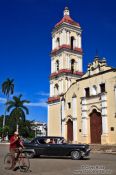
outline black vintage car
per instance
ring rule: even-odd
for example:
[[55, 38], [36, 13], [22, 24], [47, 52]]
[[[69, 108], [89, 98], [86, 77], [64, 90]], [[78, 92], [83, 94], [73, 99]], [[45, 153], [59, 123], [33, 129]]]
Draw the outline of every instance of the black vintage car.
[[24, 147], [25, 147], [24, 151], [26, 152], [28, 157], [32, 158], [33, 157], [38, 157], [42, 155], [45, 156], [70, 156], [72, 159], [77, 160], [90, 155], [90, 149], [88, 144], [76, 144], [66, 143], [65, 139], [62, 137], [51, 137], [46, 136], [48, 137], [37, 137], [32, 140], [33, 141], [28, 142], [24, 142]]

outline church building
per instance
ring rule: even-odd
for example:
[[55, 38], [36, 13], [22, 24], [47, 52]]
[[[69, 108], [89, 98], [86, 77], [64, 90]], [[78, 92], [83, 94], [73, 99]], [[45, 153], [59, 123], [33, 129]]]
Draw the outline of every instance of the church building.
[[105, 58], [99, 58], [99, 56], [95, 56], [92, 63], [88, 65], [86, 73], [83, 73], [83, 53], [81, 41], [82, 39], [82, 30], [79, 24], [70, 17], [70, 13], [68, 8], [66, 7], [64, 11], [64, 15], [60, 22], [55, 25], [52, 31], [52, 40], [51, 63], [50, 88], [50, 96], [48, 99], [48, 136], [63, 136], [68, 141], [75, 143], [81, 143], [104, 144], [116, 144], [116, 68], [113, 68], [107, 65]]

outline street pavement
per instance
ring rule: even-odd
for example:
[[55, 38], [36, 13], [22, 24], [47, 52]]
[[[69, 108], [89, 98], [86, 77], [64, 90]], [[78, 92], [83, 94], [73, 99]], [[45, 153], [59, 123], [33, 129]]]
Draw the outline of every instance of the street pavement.
[[23, 174], [30, 175], [78, 175], [76, 174], [84, 175], [88, 175], [86, 174], [93, 175], [116, 175], [116, 154], [91, 153], [90, 159], [78, 160], [72, 160], [69, 158], [60, 158], [62, 157], [54, 158], [44, 157], [32, 159], [30, 159], [30, 165], [31, 163], [30, 169], [27, 173], [23, 173], [19, 171], [19, 168], [17, 171], [7, 170], [4, 169], [4, 157], [5, 155], [8, 151], [8, 145], [6, 144], [0, 144], [0, 175], [25, 175]]

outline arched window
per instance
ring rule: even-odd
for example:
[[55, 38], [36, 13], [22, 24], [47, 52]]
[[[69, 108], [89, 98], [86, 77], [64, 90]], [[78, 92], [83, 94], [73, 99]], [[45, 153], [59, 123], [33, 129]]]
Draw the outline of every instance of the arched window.
[[56, 46], [59, 47], [60, 45], [60, 40], [59, 36], [56, 40]]
[[75, 40], [73, 36], [71, 38], [71, 48], [73, 51], [74, 47], [74, 42]]
[[74, 72], [74, 68], [75, 60], [73, 58], [71, 61], [71, 72], [73, 73]]
[[59, 60], [57, 60], [56, 63], [56, 71], [59, 71]]
[[58, 95], [59, 93], [59, 85], [57, 84], [55, 84], [54, 89], [55, 95]]

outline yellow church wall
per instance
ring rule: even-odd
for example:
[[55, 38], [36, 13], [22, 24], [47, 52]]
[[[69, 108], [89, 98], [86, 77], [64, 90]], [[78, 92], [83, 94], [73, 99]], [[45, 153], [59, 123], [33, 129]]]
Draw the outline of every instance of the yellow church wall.
[[[107, 103], [108, 109], [107, 113], [108, 119], [108, 124], [109, 140], [109, 144], [116, 144], [116, 115], [115, 117], [116, 109], [116, 101], [115, 97], [114, 88], [116, 85], [116, 72], [110, 72], [112, 73], [108, 74], [107, 78], [108, 78], [106, 86], [108, 87], [106, 87], [107, 89]], [[111, 131], [112, 126], [114, 129], [114, 131]]]
[[[89, 87], [91, 88], [94, 85], [99, 86], [99, 84], [104, 83], [105, 83], [106, 90], [107, 102], [107, 112], [108, 130], [108, 134], [107, 136], [103, 136], [102, 143], [103, 144], [112, 143], [110, 144], [116, 143], [116, 118], [114, 118], [114, 114], [116, 109], [115, 109], [116, 107], [114, 101], [115, 101], [114, 96], [114, 87], [115, 83], [112, 83], [116, 81], [116, 77], [113, 81], [112, 80], [112, 77], [115, 77], [116, 73], [114, 72], [109, 72], [102, 75], [100, 75], [84, 80], [80, 82], [80, 93], [78, 94], [83, 94], [84, 88]], [[92, 99], [91, 97], [87, 99], [88, 120], [88, 135], [87, 142], [89, 143], [91, 142], [90, 137], [90, 120], [89, 116], [91, 108], [94, 104], [100, 111], [101, 109], [101, 104], [100, 97], [94, 96]], [[113, 127], [115, 128], [114, 131], [110, 131], [110, 128]], [[111, 83], [110, 81], [111, 80], [112, 82]]]
[[60, 103], [55, 103], [57, 104], [53, 103], [55, 104], [50, 105], [50, 103], [48, 108], [49, 108], [48, 114], [49, 112], [48, 125], [48, 135], [51, 136], [61, 136], [61, 120], [60, 107]]
[[[88, 87], [92, 88], [91, 87], [95, 85], [98, 87], [101, 83], [105, 83], [107, 100], [107, 112], [108, 130], [108, 135], [106, 136], [102, 136], [102, 144], [113, 143], [111, 144], [116, 143], [116, 123], [115, 112], [116, 110], [114, 94], [114, 87], [116, 84], [116, 80], [115, 78], [113, 79], [111, 78], [115, 77], [115, 72], [111, 72], [92, 77], [89, 78], [78, 82], [72, 85], [69, 89], [65, 95], [65, 102], [66, 106], [65, 107], [65, 111], [66, 117], [68, 116], [72, 116], [72, 107], [71, 109], [67, 109], [67, 104], [68, 102], [72, 102], [72, 97], [74, 93], [76, 94], [77, 98], [77, 126], [78, 130], [77, 138], [77, 142], [89, 143], [91, 142], [90, 135], [90, 118], [89, 116], [92, 111], [92, 108], [94, 108], [94, 105], [98, 110], [98, 112], [101, 112], [101, 102], [99, 93], [91, 97], [87, 98], [87, 116], [88, 114], [87, 123], [88, 127], [87, 128], [87, 137], [83, 137], [82, 134], [82, 132], [78, 132], [83, 129], [82, 128], [82, 118], [81, 116], [82, 112], [81, 107], [82, 109], [81, 102], [81, 98], [84, 97], [84, 88]], [[111, 131], [111, 127], [114, 127], [114, 131]]]

